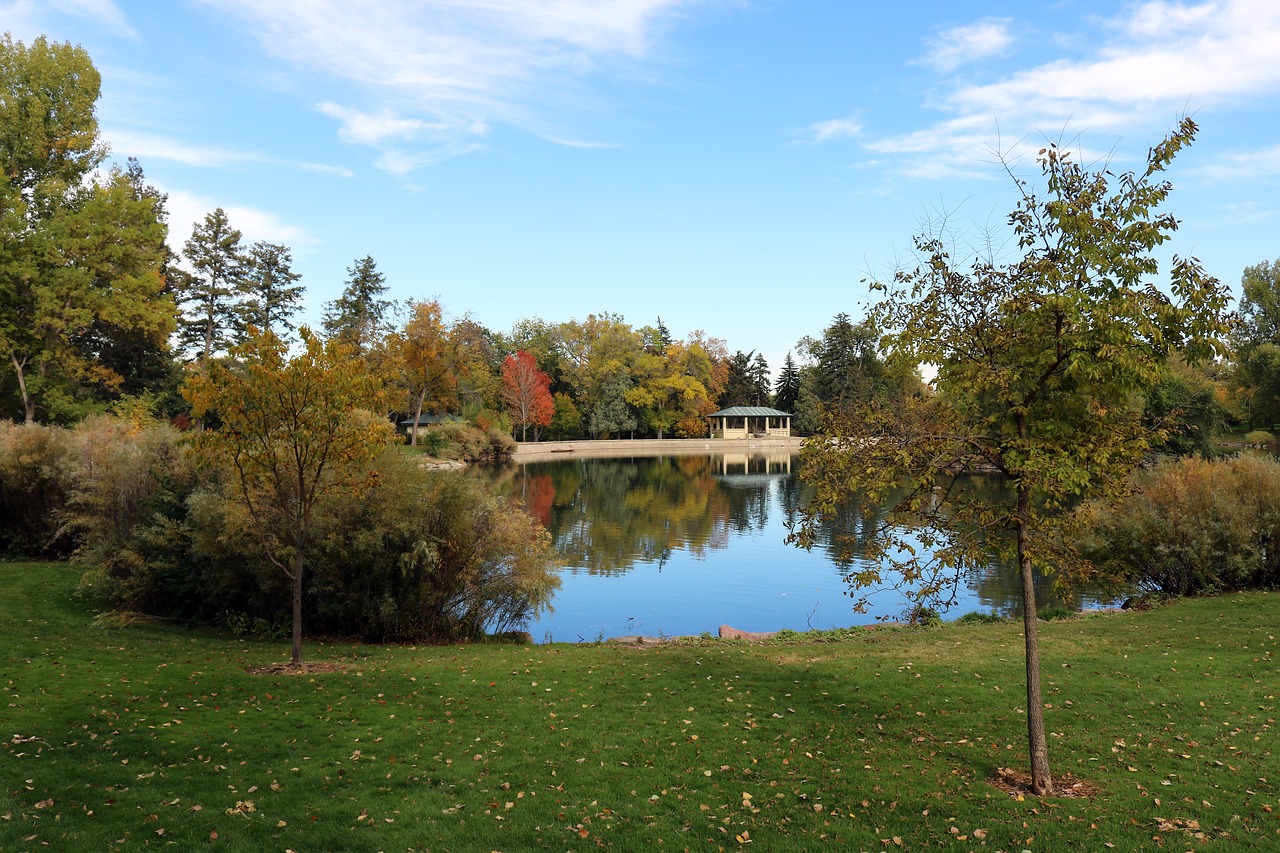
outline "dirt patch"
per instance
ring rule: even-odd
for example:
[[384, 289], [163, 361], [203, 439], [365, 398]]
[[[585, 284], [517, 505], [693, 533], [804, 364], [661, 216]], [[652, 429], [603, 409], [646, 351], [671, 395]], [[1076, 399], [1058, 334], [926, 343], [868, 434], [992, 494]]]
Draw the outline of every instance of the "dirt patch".
[[[1020, 798], [1037, 796], [1032, 789], [1032, 777], [1028, 772], [1011, 768], [999, 768], [989, 781], [993, 786], [1011, 796]], [[1070, 774], [1064, 774], [1053, 777], [1054, 798], [1091, 798], [1099, 795], [1104, 791], [1101, 785], [1079, 779]]]
[[269, 676], [280, 675], [305, 675], [338, 672], [345, 672], [347, 665], [331, 662], [304, 662], [298, 665], [290, 663], [280, 663], [247, 670], [249, 674]]

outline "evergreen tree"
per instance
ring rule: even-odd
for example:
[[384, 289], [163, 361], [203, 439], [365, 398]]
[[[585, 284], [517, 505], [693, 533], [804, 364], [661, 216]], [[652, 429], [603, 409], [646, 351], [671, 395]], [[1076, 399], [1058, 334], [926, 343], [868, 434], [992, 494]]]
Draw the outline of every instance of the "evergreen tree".
[[766, 406], [770, 397], [769, 367], [766, 360], [762, 354], [756, 353], [748, 371], [748, 375], [752, 388], [752, 406]]
[[604, 435], [619, 436], [623, 433], [633, 432], [637, 425], [637, 421], [626, 400], [626, 394], [632, 387], [631, 379], [623, 368], [610, 373], [601, 379], [595, 396], [596, 402], [591, 412], [590, 421], [590, 432], [597, 437]]
[[366, 256], [347, 269], [348, 279], [342, 295], [335, 301], [328, 303], [323, 319], [323, 327], [327, 336], [341, 340], [355, 347], [356, 351], [363, 354], [376, 345], [389, 330], [388, 315], [394, 302], [381, 298], [388, 289], [384, 275], [376, 269], [376, 261], [370, 256]]
[[250, 248], [241, 289], [245, 300], [240, 304], [239, 342], [245, 340], [247, 328], [251, 326], [261, 331], [270, 331], [286, 342], [295, 327], [290, 318], [300, 310], [304, 287], [295, 283], [302, 277], [292, 270], [292, 259], [290, 249], [282, 245], [259, 241]]
[[786, 357], [776, 385], [773, 406], [779, 410], [794, 413], [798, 402], [801, 384], [800, 373], [794, 361], [790, 351]]
[[226, 212], [220, 207], [206, 215], [203, 221], [195, 225], [191, 236], [185, 243], [183, 252], [192, 270], [178, 282], [178, 302], [184, 314], [179, 326], [179, 342], [184, 349], [195, 352], [197, 360], [202, 363], [229, 347], [239, 323], [239, 297], [245, 272], [246, 259], [241, 243], [242, 233], [230, 225]]
[[878, 336], [868, 323], [853, 324], [847, 314], [840, 312], [825, 331], [817, 347], [817, 395], [824, 404], [843, 411], [872, 397], [884, 375], [884, 366], [877, 353]]

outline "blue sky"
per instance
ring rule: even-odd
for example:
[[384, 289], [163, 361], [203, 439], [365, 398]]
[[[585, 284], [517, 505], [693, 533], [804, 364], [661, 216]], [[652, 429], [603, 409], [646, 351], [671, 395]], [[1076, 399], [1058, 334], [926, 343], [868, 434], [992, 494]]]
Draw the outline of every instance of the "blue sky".
[[468, 314], [498, 332], [525, 316], [560, 321], [608, 311], [640, 327], [661, 318], [677, 337], [702, 328], [737, 349], [762, 351], [775, 369], [802, 335], [817, 335], [840, 310], [861, 317], [869, 297], [863, 278], [886, 277], [911, 258], [912, 234], [944, 215], [964, 241], [1002, 230], [1015, 193], [996, 156], [1002, 153], [1018, 174], [1035, 175], [1034, 152], [1048, 140], [1074, 143], [1086, 161], [1129, 170], [1187, 112], [1202, 126], [1199, 138], [1173, 165], [1173, 209], [1183, 224], [1171, 251], [1200, 258], [1211, 273], [1235, 287], [1244, 266], [1280, 256], [1280, 3], [1270, 0], [1155, 2], [859, 2], [831, 0], [0, 0], [0, 27], [26, 43], [39, 34], [85, 46], [102, 74], [101, 127], [115, 157], [137, 156], [151, 181], [170, 195], [171, 243], [180, 247], [196, 218], [221, 205], [245, 237], [289, 244], [308, 291], [307, 318], [317, 324], [325, 302], [336, 297], [355, 258], [373, 255], [397, 299], [438, 297], [452, 315]]

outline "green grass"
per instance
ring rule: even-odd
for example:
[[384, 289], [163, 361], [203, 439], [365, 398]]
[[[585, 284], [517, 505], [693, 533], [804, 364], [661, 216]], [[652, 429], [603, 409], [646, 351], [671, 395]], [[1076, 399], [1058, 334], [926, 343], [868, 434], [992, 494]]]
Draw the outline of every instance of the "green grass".
[[1280, 594], [1252, 594], [1178, 603], [1152, 611], [1042, 623], [1046, 712], [1054, 770], [1102, 786], [1095, 798], [1014, 799], [987, 783], [998, 767], [1026, 765], [1020, 630], [1016, 622], [860, 632], [841, 642], [753, 646], [713, 642], [642, 650], [605, 645], [389, 647], [310, 643], [309, 658], [345, 662], [345, 673], [297, 677], [256, 677], [245, 670], [287, 659], [286, 643], [259, 643], [153, 624], [97, 624], [72, 594], [78, 574], [66, 564], [0, 564], [5, 601], [0, 618], [0, 850], [228, 849], [243, 850], [714, 850], [718, 848], [896, 850], [1205, 850], [1280, 849], [1275, 653]]

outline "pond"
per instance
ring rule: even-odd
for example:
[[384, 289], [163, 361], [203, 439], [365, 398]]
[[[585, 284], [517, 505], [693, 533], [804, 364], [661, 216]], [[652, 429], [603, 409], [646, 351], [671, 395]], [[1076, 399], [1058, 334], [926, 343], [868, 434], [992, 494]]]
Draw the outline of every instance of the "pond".
[[[788, 519], [807, 497], [796, 471], [796, 457], [788, 451], [773, 453], [736, 453], [596, 459], [571, 459], [515, 464], [490, 472], [499, 491], [516, 498], [549, 531], [563, 567], [553, 610], [528, 626], [535, 641], [590, 641], [628, 635], [667, 636], [714, 634], [724, 623], [745, 631], [803, 630], [842, 627], [902, 616], [909, 604], [897, 589], [873, 592], [866, 613], [857, 613], [832, 552], [816, 546], [811, 553], [785, 543]], [[1011, 615], [1020, 611], [1020, 584], [1015, 567], [993, 565], [960, 580], [947, 620], [975, 610]], [[1048, 583], [1037, 580], [1038, 605], [1088, 606], [1097, 603], [1083, 596], [1065, 603], [1053, 594]]]

